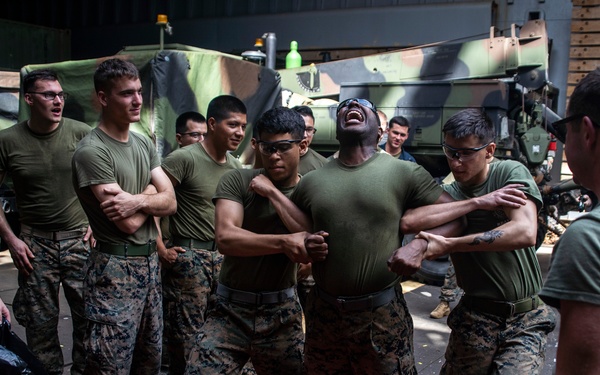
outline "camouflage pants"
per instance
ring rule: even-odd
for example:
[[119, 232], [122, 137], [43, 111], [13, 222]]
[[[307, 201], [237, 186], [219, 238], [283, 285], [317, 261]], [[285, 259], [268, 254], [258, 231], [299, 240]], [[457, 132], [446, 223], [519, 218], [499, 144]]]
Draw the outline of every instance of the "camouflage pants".
[[444, 279], [444, 283], [440, 291], [440, 297], [439, 295], [440, 300], [447, 302], [454, 302], [457, 296], [462, 290], [458, 287], [454, 267], [451, 261], [449, 266]]
[[396, 298], [389, 303], [370, 311], [342, 311], [320, 298], [314, 293], [309, 295], [306, 316], [305, 366], [308, 374], [338, 375], [357, 374], [369, 374], [378, 375], [389, 374], [416, 375], [413, 350], [413, 324], [400, 287], [396, 287]]
[[21, 238], [27, 245], [35, 256], [32, 260], [33, 272], [27, 277], [20, 273], [18, 281], [19, 287], [13, 302], [13, 306], [15, 317], [20, 324], [26, 328], [26, 336], [28, 345], [45, 366], [49, 375], [63, 375], [64, 361], [57, 330], [59, 317], [59, 289], [62, 282], [65, 296], [70, 307], [73, 326], [73, 347], [72, 351], [73, 365], [71, 369], [71, 374], [82, 374], [84, 362], [83, 340], [86, 324], [84, 316], [84, 305], [82, 295], [84, 274], [82, 270], [90, 252], [88, 243], [82, 242], [85, 229], [81, 228], [82, 238], [57, 241], [22, 234]]
[[247, 361], [251, 359], [257, 374], [284, 374], [288, 375], [303, 374], [303, 353], [304, 335], [302, 331], [302, 312], [297, 296], [281, 303], [256, 305], [232, 302], [217, 295], [215, 308], [209, 311], [207, 319], [197, 339], [186, 368], [186, 374], [239, 374]]
[[179, 254], [176, 263], [162, 265], [162, 273], [164, 324], [164, 332], [169, 359], [169, 374], [184, 374], [186, 362], [196, 337], [204, 323], [207, 311], [211, 297], [214, 304], [214, 295], [223, 257], [219, 252], [183, 247], [187, 252]]
[[84, 289], [85, 309], [88, 325], [84, 344], [87, 356], [85, 374], [109, 374], [114, 375], [139, 374], [159, 374], [162, 345], [162, 301], [158, 257], [156, 253], [146, 257], [125, 257], [108, 255], [97, 251], [93, 251], [88, 262]]
[[447, 361], [443, 366], [440, 374], [480, 375], [485, 374], [512, 374], [517, 375], [526, 374], [530, 375], [539, 374], [542, 369], [545, 358], [545, 351], [547, 339], [547, 334], [555, 328], [555, 314], [547, 305], [543, 305], [534, 310], [505, 319], [491, 315], [472, 311], [459, 302], [448, 318], [448, 325], [452, 330], [445, 356]]

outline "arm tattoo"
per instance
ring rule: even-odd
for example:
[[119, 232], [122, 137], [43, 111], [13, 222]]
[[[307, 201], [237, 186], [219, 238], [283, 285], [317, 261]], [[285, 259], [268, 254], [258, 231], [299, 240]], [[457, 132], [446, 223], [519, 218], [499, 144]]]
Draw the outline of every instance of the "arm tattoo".
[[496, 239], [501, 237], [503, 233], [503, 231], [496, 230], [493, 230], [485, 232], [480, 236], [478, 236], [474, 238], [473, 242], [468, 245], [477, 245], [483, 242], [490, 244], [496, 240]]

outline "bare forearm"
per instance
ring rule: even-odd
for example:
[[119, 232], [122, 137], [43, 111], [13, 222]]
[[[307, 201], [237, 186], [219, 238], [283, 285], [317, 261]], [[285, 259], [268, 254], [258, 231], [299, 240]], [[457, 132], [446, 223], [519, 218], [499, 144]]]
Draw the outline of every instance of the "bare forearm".
[[143, 226], [148, 219], [149, 215], [142, 212], [137, 212], [131, 216], [121, 220], [115, 220], [114, 222], [117, 227], [122, 231], [128, 234], [132, 234], [136, 232], [139, 228]]
[[221, 231], [217, 229], [215, 235], [218, 251], [225, 255], [237, 256], [244, 257], [269, 255], [281, 253], [288, 235], [258, 234], [251, 232], [241, 228], [232, 228]]
[[449, 222], [462, 217], [473, 210], [477, 209], [477, 201], [473, 199], [469, 200], [459, 201], [431, 205], [409, 210], [404, 214], [401, 220], [401, 229], [403, 233], [408, 234], [426, 230], [433, 232], [432, 228], [440, 227]]
[[162, 192], [159, 192], [155, 194], [140, 194], [141, 198], [142, 198], [141, 209], [140, 211], [147, 215], [155, 216], [160, 217], [172, 215], [176, 212], [176, 200], [175, 196], [172, 191], [166, 191]]
[[486, 232], [468, 235], [461, 237], [448, 238], [449, 244], [448, 253], [456, 252], [489, 251], [510, 251], [527, 247], [534, 246], [536, 241], [535, 232], [528, 228], [524, 228], [511, 222]]
[[273, 194], [269, 195], [269, 199], [281, 219], [288, 230], [293, 233], [295, 232], [308, 231], [312, 231], [312, 223], [311, 219], [283, 194], [278, 190]]

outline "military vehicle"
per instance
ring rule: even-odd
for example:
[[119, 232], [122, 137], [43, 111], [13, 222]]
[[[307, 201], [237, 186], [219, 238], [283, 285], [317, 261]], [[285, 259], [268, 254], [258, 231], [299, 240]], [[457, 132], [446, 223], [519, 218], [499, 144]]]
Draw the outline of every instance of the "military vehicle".
[[[550, 172], [554, 161], [557, 137], [551, 124], [560, 118], [555, 114], [559, 91], [549, 82], [548, 71], [549, 42], [544, 20], [532, 20], [518, 28], [513, 24], [510, 36], [499, 36], [493, 27], [488, 38], [463, 43], [430, 45], [352, 59], [328, 62], [279, 71], [283, 89], [292, 92], [282, 96], [294, 104], [302, 101], [313, 109], [317, 131], [313, 139], [312, 147], [324, 154], [334, 153], [339, 146], [335, 136], [336, 102], [350, 98], [365, 98], [371, 101], [390, 118], [399, 115], [406, 117], [411, 125], [409, 136], [403, 147], [439, 181], [451, 172], [442, 150], [442, 126], [450, 116], [465, 108], [483, 108], [492, 120], [496, 129], [496, 158], [518, 160], [527, 166], [538, 185], [542, 186], [550, 181]], [[441, 285], [448, 263], [446, 258], [435, 261], [425, 261], [416, 276], [419, 281]], [[538, 246], [542, 244], [547, 228], [549, 210], [542, 210], [539, 220]], [[335, 100], [320, 104], [324, 98]]]
[[554, 149], [551, 122], [559, 117], [554, 114], [558, 91], [548, 80], [548, 37], [543, 19], [526, 22], [519, 30], [514, 24], [509, 37], [494, 35], [498, 32], [492, 27], [489, 38], [462, 43], [431, 45], [351, 59], [328, 62], [292, 69], [279, 70], [283, 90], [292, 92], [290, 102], [299, 102], [293, 95], [300, 95], [315, 113], [317, 132], [313, 138], [312, 147], [325, 154], [333, 153], [339, 147], [335, 135], [335, 102], [321, 105], [319, 99], [327, 98], [339, 101], [354, 97], [369, 99], [390, 118], [399, 115], [406, 117], [412, 126], [404, 147], [435, 177], [444, 177], [450, 172], [441, 148], [442, 138], [441, 128], [446, 120], [456, 112], [469, 107], [484, 108], [494, 123], [497, 133], [497, 157], [520, 160], [529, 167], [538, 182], [548, 178], [554, 155], [548, 149]]

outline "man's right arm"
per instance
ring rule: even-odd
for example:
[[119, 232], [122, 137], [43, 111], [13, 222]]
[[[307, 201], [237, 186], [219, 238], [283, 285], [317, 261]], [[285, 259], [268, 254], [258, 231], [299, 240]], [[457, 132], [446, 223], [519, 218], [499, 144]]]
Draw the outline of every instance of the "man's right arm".
[[475, 210], [492, 210], [502, 206], [512, 208], [518, 208], [525, 205], [527, 201], [527, 196], [518, 188], [524, 185], [512, 184], [482, 196], [464, 200], [456, 201], [450, 197], [449, 193], [444, 192], [436, 204], [411, 209], [406, 211], [401, 220], [401, 231], [406, 234], [415, 233], [437, 227], [463, 216]]
[[[34, 270], [30, 260], [34, 258], [34, 255], [26, 244], [14, 234], [6, 218], [4, 211], [0, 209], [0, 236], [7, 245], [16, 268], [26, 276], [27, 276]], [[0, 182], [1, 184], [4, 180], [6, 173], [0, 173]]]
[[218, 249], [222, 254], [242, 257], [267, 255], [283, 253], [291, 260], [298, 263], [307, 263], [311, 261], [306, 250], [304, 242], [309, 233], [305, 232], [301, 232], [289, 234], [258, 234], [242, 228], [244, 216], [244, 209], [241, 203], [226, 199], [217, 199], [215, 206], [215, 238]]

